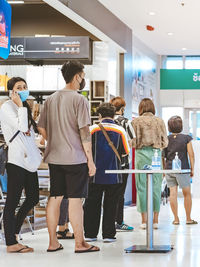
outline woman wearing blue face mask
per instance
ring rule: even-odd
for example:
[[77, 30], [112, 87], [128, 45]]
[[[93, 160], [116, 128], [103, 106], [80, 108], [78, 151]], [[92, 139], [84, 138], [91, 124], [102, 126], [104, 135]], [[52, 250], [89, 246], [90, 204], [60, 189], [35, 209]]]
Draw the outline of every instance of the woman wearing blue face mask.
[[[16, 236], [19, 234], [21, 227], [28, 213], [39, 201], [39, 191], [37, 169], [41, 162], [41, 157], [40, 152], [35, 143], [35, 132], [37, 132], [37, 126], [32, 117], [31, 110], [27, 102], [26, 101], [29, 95], [26, 82], [25, 80], [19, 77], [14, 77], [9, 80], [7, 86], [9, 91], [11, 91], [11, 99], [7, 101], [1, 106], [0, 113], [1, 128], [6, 142], [8, 145], [8, 162], [6, 167], [8, 176], [8, 183], [6, 205], [4, 211], [4, 229], [7, 248], [7, 252], [16, 252], [20, 253], [33, 252], [33, 249], [27, 246], [18, 243]], [[15, 215], [15, 211], [19, 203], [22, 192], [24, 188], [26, 197], [24, 203]], [[11, 143], [8, 141], [17, 133], [18, 133]]]

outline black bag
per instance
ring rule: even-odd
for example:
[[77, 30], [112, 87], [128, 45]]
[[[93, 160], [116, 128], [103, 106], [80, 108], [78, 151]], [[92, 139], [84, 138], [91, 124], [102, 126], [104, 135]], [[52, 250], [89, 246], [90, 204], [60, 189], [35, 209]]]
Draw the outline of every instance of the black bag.
[[[4, 144], [0, 146], [0, 174], [3, 175], [4, 175], [6, 167], [6, 164], [8, 160], [8, 145], [6, 144]], [[17, 131], [13, 137], [9, 140], [9, 144], [14, 140], [19, 133], [21, 131]]]

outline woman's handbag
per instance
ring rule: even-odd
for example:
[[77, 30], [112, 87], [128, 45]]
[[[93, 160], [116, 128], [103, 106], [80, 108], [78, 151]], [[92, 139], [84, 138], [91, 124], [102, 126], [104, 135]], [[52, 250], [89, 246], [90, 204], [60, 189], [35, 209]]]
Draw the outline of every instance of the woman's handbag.
[[3, 175], [4, 175], [6, 167], [6, 164], [8, 160], [8, 146], [16, 137], [20, 132], [21, 131], [17, 131], [14, 135], [9, 141], [8, 145], [6, 144], [1, 145], [0, 148], [0, 174]]

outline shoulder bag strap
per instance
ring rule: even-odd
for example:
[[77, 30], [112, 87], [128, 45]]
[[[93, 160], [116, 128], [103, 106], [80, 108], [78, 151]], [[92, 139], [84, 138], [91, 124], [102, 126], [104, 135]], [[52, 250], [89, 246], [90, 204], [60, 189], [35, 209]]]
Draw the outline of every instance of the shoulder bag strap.
[[17, 136], [20, 132], [19, 129], [9, 141], [10, 144]]
[[116, 148], [113, 143], [110, 139], [105, 129], [101, 123], [98, 124], [98, 125], [101, 130], [103, 133], [109, 145], [112, 149], [115, 154], [121, 163], [121, 159], [119, 154]]

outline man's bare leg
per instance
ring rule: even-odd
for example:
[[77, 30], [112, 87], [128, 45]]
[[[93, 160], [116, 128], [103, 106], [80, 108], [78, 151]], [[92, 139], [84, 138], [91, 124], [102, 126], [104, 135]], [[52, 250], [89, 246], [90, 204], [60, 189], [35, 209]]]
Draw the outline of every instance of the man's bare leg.
[[48, 249], [53, 250], [57, 249], [60, 246], [56, 235], [56, 229], [58, 224], [60, 212], [60, 205], [63, 198], [63, 196], [58, 196], [56, 197], [50, 197], [47, 207], [47, 223], [49, 235], [49, 245]]
[[[80, 250], [86, 250], [91, 247], [91, 244], [86, 243], [84, 239], [83, 230], [83, 213], [82, 200], [79, 198], [69, 198], [69, 219], [72, 226], [75, 238], [75, 251]], [[98, 247], [94, 247], [93, 250], [99, 250], [99, 248]]]

